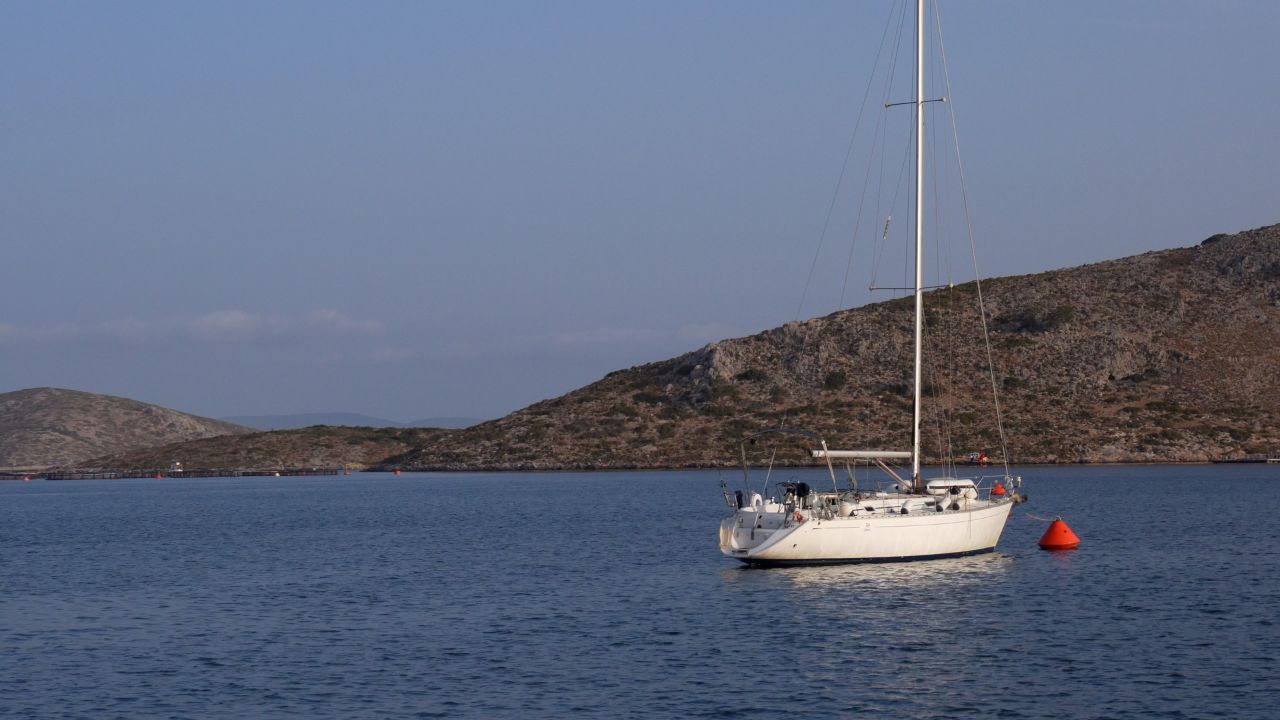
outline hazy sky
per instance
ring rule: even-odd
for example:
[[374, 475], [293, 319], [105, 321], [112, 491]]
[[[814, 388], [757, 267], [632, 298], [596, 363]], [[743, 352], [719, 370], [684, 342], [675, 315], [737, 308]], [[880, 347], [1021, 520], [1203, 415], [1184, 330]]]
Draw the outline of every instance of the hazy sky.
[[[48, 385], [121, 395], [210, 416], [344, 410], [403, 420], [440, 415], [491, 417], [593, 381], [610, 370], [665, 357], [794, 319], [892, 2], [359, 2], [18, 2], [0, 1], [0, 314], [1, 390]], [[942, 2], [945, 38], [984, 276], [1031, 272], [1198, 242], [1208, 235], [1280, 222], [1279, 2], [1032, 2]], [[837, 310], [864, 163], [854, 157], [801, 315]], [[845, 305], [867, 302], [865, 267], [856, 264]]]

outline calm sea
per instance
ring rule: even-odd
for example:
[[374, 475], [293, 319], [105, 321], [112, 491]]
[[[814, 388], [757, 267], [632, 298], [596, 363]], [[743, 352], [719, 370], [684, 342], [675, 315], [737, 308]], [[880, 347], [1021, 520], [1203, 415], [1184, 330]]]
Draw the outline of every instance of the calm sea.
[[[1280, 717], [1280, 465], [1022, 469], [1031, 503], [1017, 508], [995, 555], [912, 564], [747, 570], [718, 554], [716, 528], [724, 509], [715, 472], [359, 476], [343, 477], [0, 483], [0, 716], [37, 718], [456, 717], [482, 718], [1163, 717]], [[1063, 515], [1084, 542], [1076, 552], [1053, 554], [1035, 548], [1046, 525], [1026, 515]]]

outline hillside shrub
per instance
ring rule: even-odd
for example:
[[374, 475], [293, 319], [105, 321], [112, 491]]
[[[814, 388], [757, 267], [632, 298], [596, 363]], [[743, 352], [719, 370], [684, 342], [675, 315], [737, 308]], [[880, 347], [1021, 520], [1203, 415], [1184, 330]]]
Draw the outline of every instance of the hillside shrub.
[[1007, 332], [1037, 334], [1050, 331], [1069, 324], [1075, 318], [1075, 308], [1070, 305], [1061, 305], [1046, 312], [1034, 307], [1022, 308], [1008, 311], [999, 315], [994, 318], [994, 325], [996, 330]]
[[668, 399], [665, 393], [659, 390], [653, 389], [648, 389], [633, 393], [632, 400], [638, 403], [653, 404], [660, 404], [664, 402]]

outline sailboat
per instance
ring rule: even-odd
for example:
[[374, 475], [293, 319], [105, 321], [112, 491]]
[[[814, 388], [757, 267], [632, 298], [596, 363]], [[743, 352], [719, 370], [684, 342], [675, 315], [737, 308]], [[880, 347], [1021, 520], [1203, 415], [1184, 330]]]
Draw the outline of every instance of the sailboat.
[[[741, 453], [746, 489], [724, 494], [731, 511], [719, 527], [719, 546], [724, 555], [750, 565], [790, 565], [927, 560], [993, 552], [1014, 506], [1020, 499], [1021, 477], [1011, 477], [1006, 463], [1004, 475], [987, 478], [938, 477], [926, 480], [921, 473], [922, 367], [924, 297], [923, 274], [924, 220], [925, 23], [924, 0], [916, 0], [915, 155], [914, 359], [912, 441], [911, 450], [832, 450], [821, 436], [802, 430], [779, 428], [752, 434], [742, 441]], [[824, 465], [832, 483], [830, 492], [799, 480], [775, 483], [776, 494], [766, 498], [767, 484], [756, 491], [752, 487], [747, 458], [749, 445], [781, 437], [807, 444], [811, 459]], [[874, 465], [886, 474], [891, 486], [884, 489], [858, 489], [854, 473], [849, 470], [850, 489], [841, 490], [836, 471], [837, 463], [851, 469], [854, 463]], [[910, 476], [905, 476], [892, 465], [910, 460]]]

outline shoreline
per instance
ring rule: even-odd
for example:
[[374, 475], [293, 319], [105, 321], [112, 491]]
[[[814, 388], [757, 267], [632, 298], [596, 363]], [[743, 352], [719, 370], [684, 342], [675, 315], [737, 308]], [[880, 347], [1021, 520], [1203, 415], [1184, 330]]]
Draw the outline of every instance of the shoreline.
[[[0, 473], [0, 481], [45, 481], [135, 479], [153, 479], [268, 477], [329, 477], [373, 473], [454, 474], [535, 474], [711, 471], [740, 470], [741, 465], [675, 465], [671, 466], [579, 466], [531, 468], [513, 467], [424, 467], [420, 468], [400, 467], [345, 468], [341, 467], [283, 468], [204, 468], [188, 471], [171, 471], [160, 469], [94, 469]], [[1011, 469], [1046, 467], [1117, 467], [1227, 465], [1280, 465], [1277, 461], [1255, 460], [1197, 461], [1155, 460], [1135, 462], [1030, 462], [1010, 464]], [[958, 470], [989, 474], [1003, 473], [1003, 465], [996, 463], [985, 466], [955, 465]], [[788, 470], [825, 469], [823, 464], [787, 465], [778, 464], [775, 468]], [[934, 469], [948, 467], [940, 463], [923, 463], [923, 467]]]

